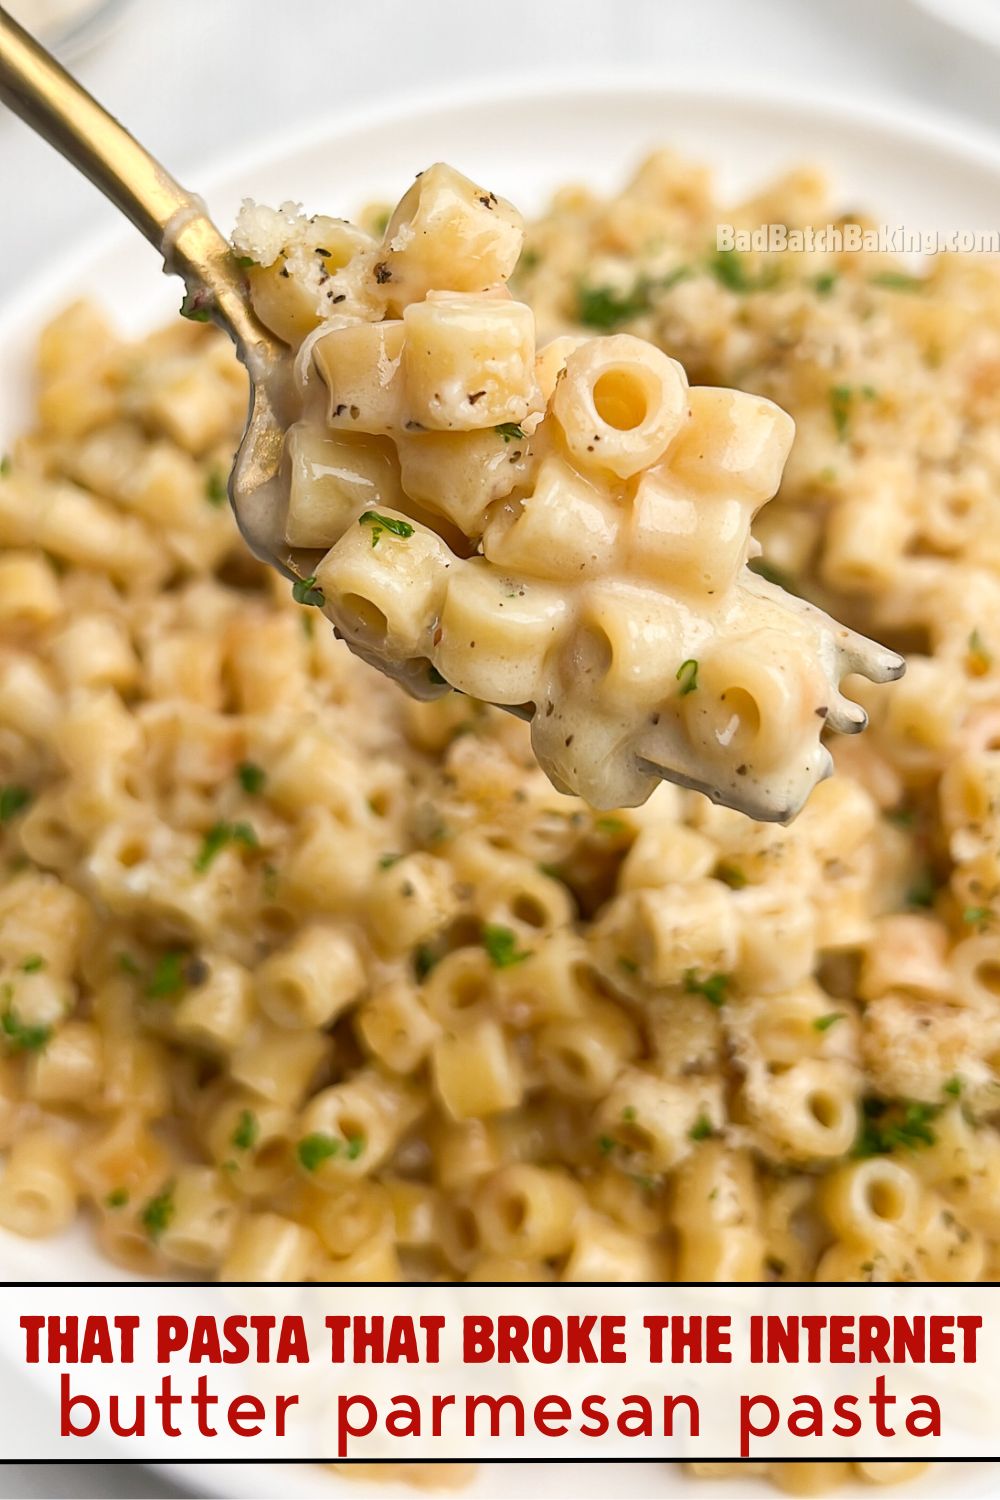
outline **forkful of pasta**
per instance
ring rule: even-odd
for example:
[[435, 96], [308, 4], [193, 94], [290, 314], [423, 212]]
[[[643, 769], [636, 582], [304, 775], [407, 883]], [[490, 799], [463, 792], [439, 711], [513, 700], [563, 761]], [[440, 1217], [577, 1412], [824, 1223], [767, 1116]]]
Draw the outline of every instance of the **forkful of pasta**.
[[418, 175], [377, 240], [344, 220], [244, 203], [231, 243], [213, 226], [200, 200], [189, 195], [31, 39], [0, 11], [0, 96], [96, 183], [156, 246], [188, 286], [181, 312], [225, 327], [252, 379], [250, 415], [228, 487], [240, 529], [254, 552], [291, 579], [297, 600], [322, 610], [351, 650], [421, 699], [459, 690], [528, 719], [534, 755], [555, 785], [602, 809], [640, 804], [666, 778], [761, 820], [789, 821], [833, 765], [823, 731], [858, 732], [866, 714], [840, 690], [849, 672], [883, 683], [902, 674], [903, 660], [751, 571], [753, 516], [777, 491], [795, 430], [791, 418], [771, 401], [739, 391], [689, 385], [682, 367], [654, 345], [629, 335], [560, 336], [537, 349], [534, 315], [507, 288], [524, 243], [522, 221], [512, 205], [441, 163]]

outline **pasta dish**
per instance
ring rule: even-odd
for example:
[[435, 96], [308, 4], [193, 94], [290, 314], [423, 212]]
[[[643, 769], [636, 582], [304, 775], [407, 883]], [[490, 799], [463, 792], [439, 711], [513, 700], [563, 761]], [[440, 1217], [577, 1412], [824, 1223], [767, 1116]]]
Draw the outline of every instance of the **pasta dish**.
[[533, 310], [506, 289], [524, 243], [520, 217], [511, 205], [441, 163], [423, 172], [388, 219], [380, 242], [341, 221], [245, 203], [235, 235], [257, 313], [288, 345], [305, 413], [286, 436], [285, 566], [300, 573], [302, 597], [326, 610], [351, 648], [426, 699], [456, 687], [479, 700], [509, 706], [530, 721], [533, 752], [556, 786], [606, 810], [644, 802], [663, 775], [758, 818], [788, 821], [832, 764], [821, 730], [863, 728], [865, 713], [839, 693], [846, 670], [883, 681], [902, 672], [902, 661], [746, 568], [752, 516], [777, 489], [795, 425], [775, 403], [734, 390], [688, 386], [683, 368], [654, 345], [627, 333], [555, 338], [536, 351]]
[[[245, 375], [215, 330], [181, 320], [136, 342], [122, 339], [93, 305], [60, 310], [37, 347], [37, 418], [0, 464], [0, 1142], [0, 1224], [26, 1236], [56, 1235], [83, 1214], [110, 1259], [137, 1272], [241, 1280], [996, 1280], [1000, 1231], [1000, 1139], [995, 1126], [1000, 1048], [1000, 639], [998, 394], [1000, 270], [993, 262], [943, 255], [919, 278], [880, 256], [717, 255], [715, 222], [825, 222], [832, 214], [819, 175], [804, 169], [723, 210], [703, 169], [660, 152], [613, 198], [566, 187], [528, 236], [498, 313], [516, 346], [520, 304], [532, 309], [540, 345], [558, 338], [566, 401], [595, 386], [592, 335], [608, 335], [627, 377], [681, 390], [706, 421], [768, 425], [767, 472], [740, 494], [741, 537], [723, 558], [716, 526], [690, 556], [740, 573], [740, 609], [779, 610], [811, 694], [817, 617], [772, 599], [741, 573], [748, 512], [781, 477], [779, 496], [757, 517], [758, 571], [907, 655], [907, 676], [891, 685], [847, 684], [871, 719], [866, 735], [830, 740], [836, 767], [790, 826], [759, 822], [669, 783], [636, 806], [607, 809], [556, 789], [535, 761], [528, 725], [477, 700], [476, 645], [436, 657], [419, 634], [444, 545], [469, 575], [468, 619], [500, 579], [552, 554], [491, 486], [529, 461], [521, 437], [464, 428], [414, 435], [454, 463], [456, 510], [418, 515], [391, 486], [418, 451], [407, 436], [302, 427], [291, 439], [290, 546], [320, 555], [298, 592], [246, 554], [226, 505], [226, 476], [247, 404]], [[467, 693], [412, 700], [338, 642], [308, 592], [318, 588], [353, 646], [385, 619], [402, 662], [426, 656]], [[531, 484], [558, 475], [560, 502], [607, 519], [610, 494], [570, 462], [555, 431]], [[514, 611], [526, 626], [509, 697], [523, 700], [550, 584], [540, 577]], [[250, 268], [256, 296], [290, 318], [307, 281]], [[386, 233], [373, 207], [358, 232], [320, 221], [325, 251]], [[323, 337], [387, 341], [405, 306]], [[839, 1477], [836, 1464], [777, 1468], [776, 1483], [806, 1487]], [[490, 417], [527, 431], [533, 418], [498, 386]], [[695, 655], [701, 693], [717, 668], [681, 635], [668, 674]], [[721, 514], [697, 451], [689, 473], [708, 516]], [[486, 566], [465, 545], [488, 510]], [[588, 637], [576, 630], [565, 649], [584, 673]], [[625, 649], [627, 625], [606, 611], [603, 629]], [[360, 383], [368, 354], [335, 365]], [[686, 717], [696, 692], [669, 700]]]

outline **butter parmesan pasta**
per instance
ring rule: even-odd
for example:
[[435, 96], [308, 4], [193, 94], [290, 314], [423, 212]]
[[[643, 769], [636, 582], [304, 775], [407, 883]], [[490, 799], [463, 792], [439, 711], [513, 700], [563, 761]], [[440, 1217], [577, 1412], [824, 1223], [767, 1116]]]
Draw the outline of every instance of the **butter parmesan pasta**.
[[839, 691], [848, 670], [881, 682], [900, 675], [902, 660], [744, 567], [757, 550], [750, 521], [778, 487], [795, 424], [778, 405], [743, 391], [688, 385], [685, 370], [660, 348], [629, 333], [560, 337], [536, 347], [535, 314], [507, 286], [524, 241], [520, 217], [511, 205], [440, 162], [422, 173], [387, 220], [380, 242], [338, 221], [244, 203], [235, 234], [256, 312], [289, 346], [280, 388], [297, 390], [302, 414], [287, 433], [284, 482], [268, 492], [283, 550], [275, 557], [357, 653], [426, 699], [452, 687], [530, 719], [533, 750], [555, 785], [603, 808], [641, 804], [664, 776], [760, 818], [788, 821], [832, 765], [821, 731], [862, 729], [865, 713]]
[[[23, 1236], [53, 1235], [82, 1215], [113, 1262], [144, 1273], [244, 1280], [556, 1279], [996, 1280], [1000, 1237], [1000, 820], [1000, 640], [994, 641], [1000, 568], [988, 520], [1000, 482], [996, 429], [1000, 360], [1000, 272], [993, 263], [943, 259], [918, 280], [878, 256], [722, 258], [710, 250], [716, 220], [824, 221], [833, 214], [814, 172], [794, 173], [744, 209], [717, 204], [702, 170], [661, 153], [610, 201], [567, 188], [529, 233], [512, 285], [547, 341], [634, 333], [682, 358], [698, 390], [741, 386], [791, 412], [800, 437], [760, 532], [768, 567], [861, 630], [877, 629], [917, 667], [901, 684], [857, 688], [872, 719], [868, 736], [835, 744], [836, 769], [789, 828], [762, 823], [668, 784], [636, 808], [600, 810], [555, 789], [536, 763], [526, 725], [465, 695], [415, 702], [370, 670], [272, 573], [247, 557], [224, 503], [224, 475], [244, 417], [245, 377], [213, 330], [185, 324], [127, 343], [89, 306], [61, 311], [40, 339], [37, 422], [4, 455], [0, 487], [0, 1225]], [[334, 221], [315, 222], [329, 280], [296, 239], [304, 273], [268, 290], [291, 338], [310, 326], [306, 271], [366, 312], [342, 267], [369, 238]], [[384, 440], [338, 430], [321, 439], [362, 510], [397, 471]], [[898, 550], [859, 572], [854, 497], [888, 488], [904, 515]], [[456, 529], [468, 471], [493, 484], [502, 437], [441, 431], [450, 442]], [[772, 1469], [777, 1485], [809, 1494], [847, 1475], [847, 1466], [796, 1464]], [[403, 261], [395, 318], [438, 274]], [[583, 478], [560, 452], [544, 458], [564, 499]], [[908, 1477], [910, 1465], [856, 1465], [853, 1478], [874, 1484]], [[323, 479], [313, 433], [299, 433], [292, 459]], [[300, 226], [291, 212], [275, 232], [276, 257]], [[501, 235], [490, 280], [513, 264]], [[421, 449], [412, 473], [445, 472]]]

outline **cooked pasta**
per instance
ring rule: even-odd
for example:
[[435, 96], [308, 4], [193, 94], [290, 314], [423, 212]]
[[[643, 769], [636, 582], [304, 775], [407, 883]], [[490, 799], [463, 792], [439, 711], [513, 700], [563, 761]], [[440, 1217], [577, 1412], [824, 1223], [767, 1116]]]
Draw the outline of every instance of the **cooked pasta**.
[[854, 732], [865, 725], [864, 711], [840, 694], [841, 677], [850, 670], [882, 682], [900, 674], [903, 661], [747, 569], [752, 517], [777, 489], [795, 426], [780, 406], [736, 390], [688, 386], [684, 369], [659, 348], [628, 333], [555, 339], [536, 351], [535, 314], [506, 287], [523, 245], [521, 219], [513, 207], [441, 163], [423, 172], [388, 219], [380, 242], [338, 221], [244, 203], [235, 236], [259, 316], [285, 340], [300, 397], [303, 415], [287, 433], [280, 566], [299, 575], [298, 594], [327, 613], [351, 648], [426, 700], [451, 687], [529, 718], [533, 750], [555, 785], [601, 808], [642, 804], [663, 775], [759, 818], [788, 822], [833, 764], [820, 736], [825, 727]]
[[[787, 1280], [995, 1279], [1000, 1231], [999, 671], [992, 634], [1000, 586], [996, 523], [1000, 272], [994, 263], [944, 259], [916, 286], [880, 258], [715, 260], [705, 248], [720, 211], [700, 170], [661, 154], [610, 202], [567, 189], [530, 234], [515, 282], [547, 337], [621, 325], [680, 355], [695, 380], [758, 391], [794, 414], [800, 438], [761, 533], [768, 564], [860, 627], [886, 633], [917, 669], [898, 685], [862, 690], [872, 730], [834, 748], [838, 766], [790, 828], [759, 823], [667, 784], [639, 808], [601, 812], [555, 790], [536, 765], [525, 724], [463, 696], [417, 703], [362, 665], [274, 574], [248, 558], [224, 504], [224, 475], [244, 417], [245, 378], [213, 330], [180, 323], [137, 343], [122, 341], [92, 307], [62, 311], [40, 340], [38, 422], [8, 450], [0, 475], [0, 1116], [0, 1224], [23, 1234], [52, 1234], [82, 1210], [110, 1258], [141, 1272], [246, 1279], [671, 1279], [690, 1275]], [[880, 573], [838, 575], [853, 497], [891, 483], [905, 515], [905, 544]], [[736, 214], [797, 221], [830, 216], [818, 179], [800, 172]], [[832, 1466], [778, 1467], [777, 1483], [815, 1489]], [[31, 528], [69, 499], [75, 526]], [[886, 1469], [858, 1465], [858, 1478], [879, 1483]], [[343, 225], [326, 249], [358, 243]]]

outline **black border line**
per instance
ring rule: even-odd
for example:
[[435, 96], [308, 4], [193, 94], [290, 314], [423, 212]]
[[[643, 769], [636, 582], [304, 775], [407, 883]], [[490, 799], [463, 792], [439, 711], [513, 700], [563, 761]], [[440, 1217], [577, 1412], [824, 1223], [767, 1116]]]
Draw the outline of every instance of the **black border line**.
[[[500, 1457], [478, 1458], [467, 1456], [429, 1458], [346, 1458], [334, 1457], [212, 1458], [178, 1459], [176, 1452], [163, 1458], [136, 1454], [122, 1458], [9, 1458], [0, 1451], [0, 1464], [15, 1463], [29, 1466], [123, 1464], [187, 1466], [280, 1465], [320, 1465], [357, 1466], [416, 1463], [425, 1464], [599, 1464], [612, 1466], [696, 1462], [739, 1464], [754, 1461], [729, 1455], [717, 1456], [637, 1458], [563, 1457]], [[513, 1285], [553, 1290], [553, 1282], [470, 1282], [388, 1283], [381, 1281], [334, 1282], [215, 1282], [143, 1280], [138, 1282], [94, 1281], [0, 1281], [0, 1288], [44, 1291], [51, 1288], [83, 1288], [132, 1290], [155, 1289], [272, 1289], [283, 1286], [297, 1289], [350, 1288], [377, 1289], [430, 1286], [457, 1290], [469, 1287], [507, 1288]], [[911, 1286], [922, 1288], [998, 1288], [1000, 1281], [895, 1283], [867, 1282], [854, 1283], [809, 1281], [732, 1283], [701, 1281], [667, 1283], [645, 1282], [596, 1282], [555, 1284], [575, 1288], [644, 1289], [666, 1291], [718, 1288], [805, 1288], [845, 1289]], [[995, 1458], [939, 1455], [917, 1461], [933, 1463], [980, 1464], [1000, 1462], [1000, 1451]], [[844, 1458], [807, 1457], [804, 1449], [794, 1458], [766, 1458], [767, 1463], [786, 1464], [805, 1462], [827, 1464], [846, 1462]], [[852, 1454], [848, 1462], [889, 1462], [910, 1461]]]

